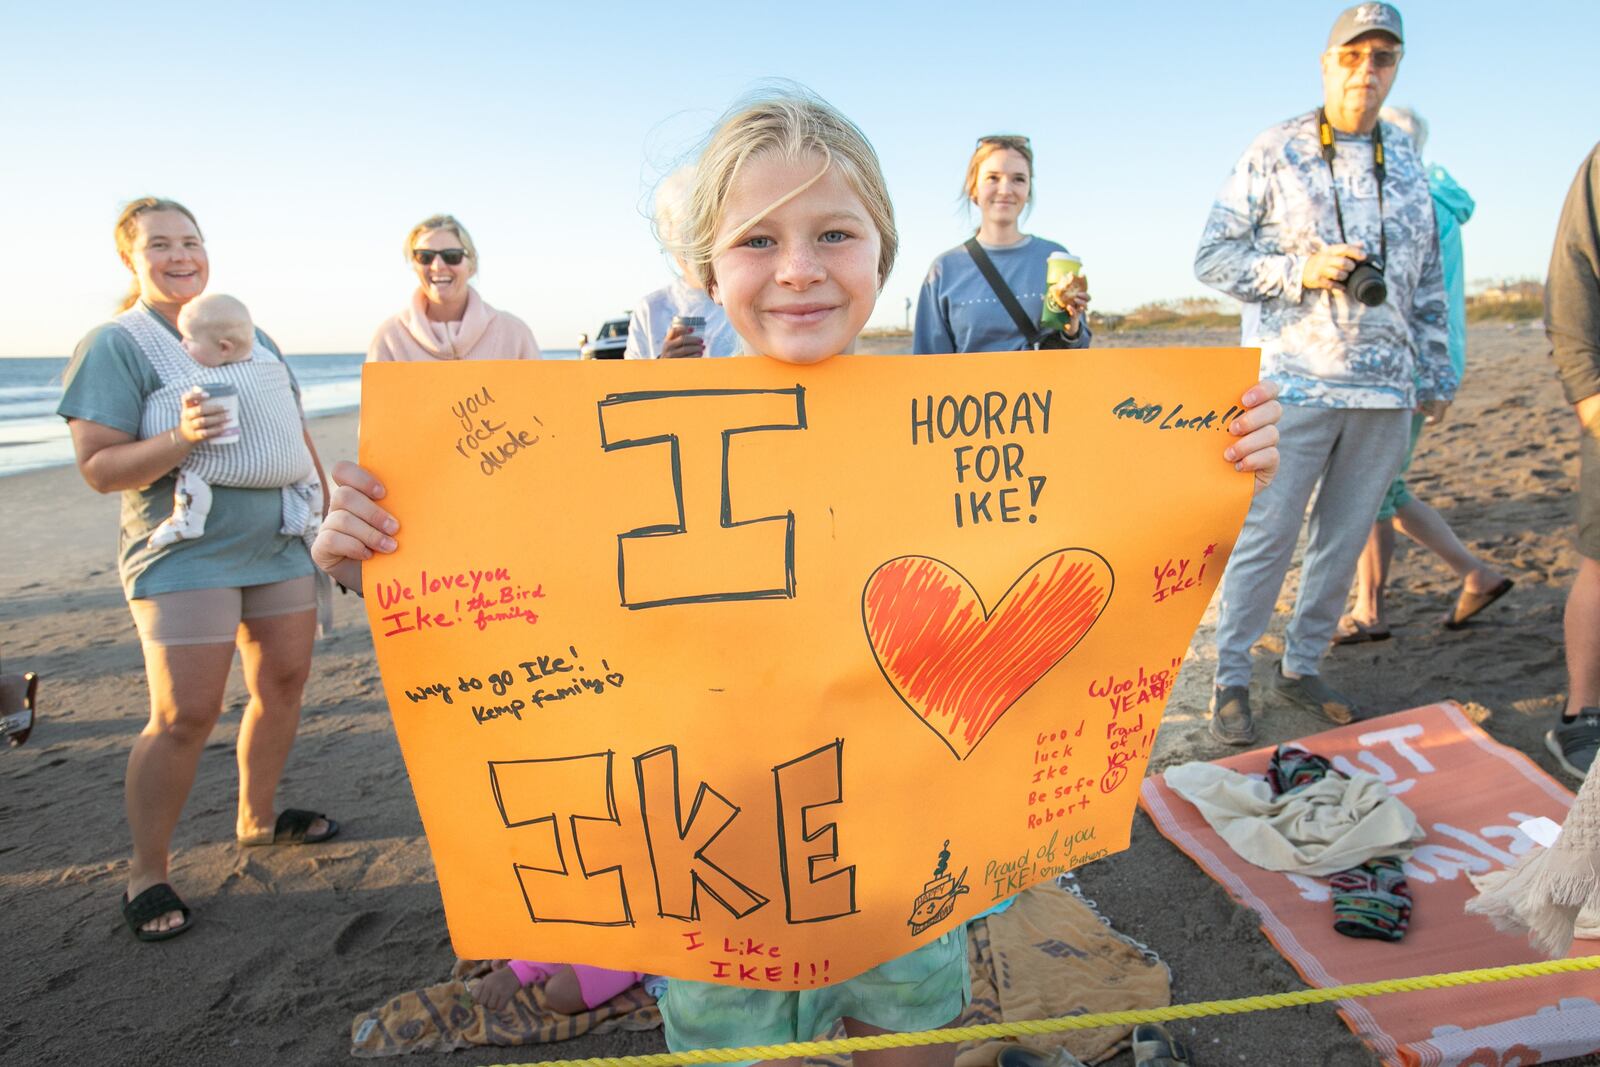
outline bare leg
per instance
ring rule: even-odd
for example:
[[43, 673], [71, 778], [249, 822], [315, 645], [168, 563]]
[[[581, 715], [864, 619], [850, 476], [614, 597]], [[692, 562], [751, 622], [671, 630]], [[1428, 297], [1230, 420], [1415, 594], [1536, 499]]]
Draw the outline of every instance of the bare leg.
[[[852, 1063], [857, 1067], [952, 1067], [955, 1061], [956, 1049], [953, 1043], [858, 1052], [853, 1055]], [[856, 1037], [879, 1035], [892, 1032], [852, 1018], [844, 1018], [844, 1026], [847, 1036]], [[957, 1020], [952, 1020], [944, 1026], [954, 1026]]]
[[[150, 887], [168, 881], [169, 843], [193, 783], [204, 744], [221, 713], [222, 700], [234, 650], [231, 644], [169, 646], [143, 645], [150, 691], [151, 717], [131, 749], [125, 782], [125, 806], [133, 844], [127, 887], [129, 900]], [[175, 929], [183, 924], [182, 913], [174, 911], [143, 925], [151, 932]]]
[[556, 1011], [569, 1015], [576, 1015], [590, 1010], [584, 1000], [580, 984], [572, 967], [564, 964], [554, 972], [544, 985], [547, 1003]]
[[1395, 520], [1399, 530], [1437, 555], [1461, 578], [1467, 591], [1474, 593], [1485, 593], [1503, 581], [1505, 576], [1480, 560], [1462, 543], [1445, 520], [1432, 508], [1413, 497], [1397, 510]]
[[[246, 684], [251, 697], [241, 723], [237, 745], [240, 786], [236, 833], [242, 838], [273, 829], [275, 822], [275, 791], [293, 745], [299, 721], [303, 689], [309, 673], [316, 623], [315, 610], [245, 620], [241, 623], [238, 641]], [[314, 835], [326, 830], [326, 821], [318, 819], [307, 831]]]
[[1564, 622], [1566, 657], [1569, 676], [1569, 692], [1565, 714], [1575, 717], [1582, 708], [1600, 705], [1600, 562], [1581, 557], [1579, 570], [1566, 604]]
[[1358, 621], [1370, 628], [1382, 630], [1387, 628], [1385, 617], [1385, 588], [1395, 545], [1395, 528], [1392, 520], [1378, 520], [1374, 524], [1358, 563], [1355, 601], [1351, 614]]

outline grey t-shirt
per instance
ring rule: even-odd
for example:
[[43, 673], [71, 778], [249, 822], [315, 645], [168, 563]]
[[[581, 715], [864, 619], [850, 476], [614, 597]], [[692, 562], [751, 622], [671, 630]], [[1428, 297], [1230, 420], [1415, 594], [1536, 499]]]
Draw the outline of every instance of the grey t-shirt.
[[[930, 267], [917, 303], [913, 343], [914, 354], [1020, 351], [1026, 347], [1026, 339], [964, 246], [958, 246], [938, 256]], [[1058, 243], [1030, 235], [1016, 244], [1003, 247], [983, 246], [1002, 278], [1006, 281], [1023, 310], [1037, 320], [1042, 309], [1046, 278], [1046, 262], [1052, 253], [1067, 251]], [[1065, 347], [1088, 347], [1091, 335], [1085, 322], [1078, 337]]]
[[[119, 545], [119, 571], [126, 596], [131, 599], [191, 589], [244, 587], [283, 581], [310, 575], [314, 568], [301, 538], [278, 533], [283, 521], [281, 490], [213, 487], [214, 499], [203, 536], [158, 548], [149, 546], [149, 535], [173, 512], [175, 475], [171, 472], [148, 487], [123, 491]], [[154, 369], [130, 335], [112, 322], [93, 329], [78, 346], [68, 369], [58, 413], [67, 419], [85, 419], [137, 436], [145, 399], [162, 384]], [[274, 343], [258, 330], [257, 337], [275, 356], [282, 357]], [[163, 325], [177, 335], [165, 319], [156, 316]]]

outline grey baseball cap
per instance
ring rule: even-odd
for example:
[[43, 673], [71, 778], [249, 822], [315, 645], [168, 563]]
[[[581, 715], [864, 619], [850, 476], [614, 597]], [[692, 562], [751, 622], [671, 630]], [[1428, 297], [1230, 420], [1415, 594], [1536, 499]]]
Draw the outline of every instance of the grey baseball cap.
[[1402, 18], [1399, 11], [1391, 4], [1379, 2], [1364, 2], [1345, 9], [1338, 17], [1330, 32], [1327, 44], [1328, 49], [1340, 47], [1365, 34], [1373, 32], [1387, 33], [1403, 44]]

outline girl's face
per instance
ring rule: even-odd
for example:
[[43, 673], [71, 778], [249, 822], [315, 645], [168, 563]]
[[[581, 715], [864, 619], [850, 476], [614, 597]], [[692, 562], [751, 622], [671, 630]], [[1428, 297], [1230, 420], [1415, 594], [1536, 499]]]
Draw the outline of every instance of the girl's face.
[[194, 223], [182, 211], [145, 211], [134, 219], [137, 230], [131, 249], [124, 257], [124, 262], [135, 274], [144, 300], [156, 306], [181, 306], [202, 293], [209, 279], [209, 264], [202, 238]]
[[[412, 255], [413, 267], [426, 300], [437, 305], [445, 305], [464, 299], [468, 280], [475, 271], [475, 262], [466, 252], [461, 241], [454, 231], [447, 229], [434, 229], [419, 234], [412, 242]], [[418, 251], [426, 253], [444, 252], [457, 259], [456, 265], [448, 264], [444, 255], [425, 255], [419, 258]], [[432, 259], [429, 263], [420, 262], [422, 258]]]
[[1031, 169], [1025, 157], [1014, 149], [1000, 149], [990, 153], [980, 164], [976, 180], [974, 199], [985, 222], [1007, 225], [1016, 224], [1028, 202], [1031, 186]]
[[[713, 294], [749, 352], [796, 364], [815, 363], [849, 350], [872, 312], [878, 289], [879, 234], [866, 208], [836, 166], [799, 195], [770, 212], [713, 259]], [[758, 213], [813, 178], [825, 163], [820, 153], [792, 161], [770, 152], [747, 161], [728, 193], [717, 230], [717, 247]]]

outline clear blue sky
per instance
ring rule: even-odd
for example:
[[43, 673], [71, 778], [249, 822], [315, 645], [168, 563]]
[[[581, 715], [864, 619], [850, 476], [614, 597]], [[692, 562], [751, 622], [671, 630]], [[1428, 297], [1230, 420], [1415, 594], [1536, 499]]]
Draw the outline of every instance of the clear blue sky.
[[[238, 294], [288, 352], [358, 351], [412, 288], [399, 248], [408, 226], [431, 212], [452, 211], [471, 228], [482, 252], [481, 290], [490, 302], [526, 318], [545, 347], [562, 349], [668, 277], [645, 220], [652, 189], [729, 102], [764, 77], [792, 77], [822, 94], [860, 124], [880, 151], [902, 231], [901, 256], [873, 321], [898, 324], [932, 257], [971, 232], [957, 199], [964, 164], [977, 134], [1027, 132], [1037, 148], [1037, 205], [1025, 229], [1060, 241], [1082, 256], [1101, 310], [1204, 292], [1191, 274], [1192, 251], [1215, 189], [1257, 131], [1319, 102], [1318, 57], [1340, 2], [1244, 2], [789, 4], [711, 1], [693, 4], [532, 3], [8, 4], [0, 16], [7, 90], [0, 100], [0, 186], [9, 209], [0, 264], [0, 355], [61, 355], [106, 316], [128, 280], [113, 252], [109, 229], [121, 201], [149, 193], [182, 199], [201, 217], [212, 259], [212, 290]], [[1448, 166], [1480, 205], [1465, 233], [1468, 277], [1543, 275], [1562, 195], [1600, 130], [1588, 93], [1600, 8], [1594, 2], [1403, 1], [1409, 45], [1391, 102], [1415, 106], [1433, 125], [1427, 156]]]

